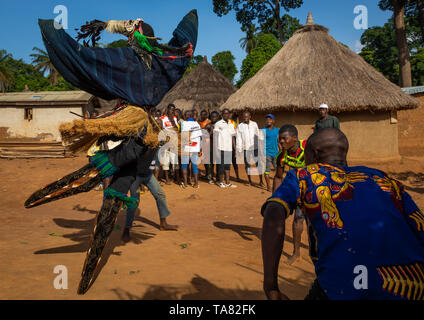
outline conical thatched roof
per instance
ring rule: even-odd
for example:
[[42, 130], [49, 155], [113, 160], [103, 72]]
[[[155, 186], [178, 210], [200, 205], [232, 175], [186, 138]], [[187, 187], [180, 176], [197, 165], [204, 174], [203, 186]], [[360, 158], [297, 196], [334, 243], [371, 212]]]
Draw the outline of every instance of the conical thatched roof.
[[419, 101], [406, 94], [397, 86], [388, 80], [371, 66], [360, 56], [344, 46], [329, 35], [327, 28], [314, 24], [311, 14], [308, 18], [308, 23], [299, 29], [270, 61], [240, 88], [236, 93], [231, 96], [221, 108], [228, 108], [233, 111], [248, 109], [254, 111], [309, 110], [316, 109], [321, 103], [329, 104], [331, 112], [355, 111], [364, 110], [394, 110], [414, 108], [419, 106]]
[[159, 110], [164, 111], [169, 104], [172, 103], [183, 111], [194, 108], [200, 111], [204, 109], [211, 111], [215, 110], [219, 110], [219, 108], [228, 98], [232, 94], [238, 89], [229, 82], [227, 78], [213, 68], [207, 61], [206, 56], [203, 61], [192, 71], [178, 82], [164, 97], [157, 107]]

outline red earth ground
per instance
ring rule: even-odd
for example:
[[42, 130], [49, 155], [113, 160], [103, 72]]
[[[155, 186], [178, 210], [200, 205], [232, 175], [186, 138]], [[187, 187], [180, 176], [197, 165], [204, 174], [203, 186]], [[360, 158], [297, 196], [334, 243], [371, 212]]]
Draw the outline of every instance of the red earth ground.
[[[124, 224], [124, 211], [120, 213], [117, 224], [105, 251], [100, 273], [90, 290], [83, 296], [78, 296], [76, 292], [96, 213], [101, 204], [102, 192], [93, 191], [31, 209], [25, 209], [23, 204], [27, 197], [37, 189], [79, 168], [88, 162], [85, 157], [62, 159], [0, 159], [0, 273], [2, 279], [0, 285], [0, 299], [266, 299], [262, 289], [261, 229], [262, 219], [259, 213], [261, 206], [270, 193], [260, 188], [237, 183], [237, 189], [221, 189], [216, 186], [201, 182], [199, 189], [188, 188], [184, 190], [176, 185], [164, 186], [171, 214], [168, 223], [180, 225], [180, 230], [176, 232], [158, 231], [159, 218], [154, 200], [149, 191], [142, 195], [140, 209], [132, 232], [133, 240], [126, 244], [122, 243], [121, 236]], [[302, 235], [301, 258], [291, 266], [284, 263], [292, 249], [291, 226], [292, 219], [290, 216], [279, 274], [280, 289], [291, 299], [303, 299], [315, 277], [313, 265], [308, 255], [308, 244], [306, 232]], [[424, 158], [402, 158], [401, 160], [373, 163], [368, 165], [390, 172], [404, 183], [418, 205], [424, 208]], [[56, 276], [53, 269], [59, 265], [66, 266], [68, 273], [68, 289], [55, 289], [53, 283]], [[351, 165], [364, 163], [356, 162]]]

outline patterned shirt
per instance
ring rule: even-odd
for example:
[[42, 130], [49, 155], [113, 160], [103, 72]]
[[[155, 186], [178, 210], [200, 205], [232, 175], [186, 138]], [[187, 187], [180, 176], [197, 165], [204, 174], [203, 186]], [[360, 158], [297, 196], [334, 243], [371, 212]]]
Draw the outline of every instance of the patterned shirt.
[[277, 154], [276, 160], [276, 164], [282, 167], [284, 167], [284, 165], [288, 165], [291, 168], [296, 168], [305, 167], [304, 152], [306, 146], [307, 140], [299, 140], [299, 147], [295, 153], [294, 154], [290, 154], [285, 150], [284, 149]]
[[211, 123], [211, 120], [210, 119], [206, 119], [206, 120], [199, 122], [201, 128], [204, 129], [207, 125]]
[[[164, 129], [171, 129], [173, 128], [173, 124], [172, 123], [167, 115], [164, 115], [160, 117], [161, 122], [162, 120], [162, 125]], [[177, 129], [179, 129], [179, 125], [176, 117], [174, 115], [174, 122], [177, 127]]]
[[[282, 184], [262, 207], [262, 215], [267, 204], [271, 202], [280, 203], [290, 214], [299, 204], [306, 214], [309, 237], [310, 254], [314, 264], [318, 282], [330, 299], [424, 299], [424, 215], [398, 181], [390, 178], [384, 172], [366, 167], [337, 167], [325, 164], [316, 164], [289, 171]], [[366, 285], [363, 278], [360, 282], [357, 277], [366, 277]]]

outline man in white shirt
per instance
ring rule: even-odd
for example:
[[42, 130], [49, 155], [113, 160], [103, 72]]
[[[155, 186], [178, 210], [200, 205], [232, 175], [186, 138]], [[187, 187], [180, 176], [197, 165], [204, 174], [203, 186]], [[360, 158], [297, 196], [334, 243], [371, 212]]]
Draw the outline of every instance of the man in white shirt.
[[[235, 188], [236, 186], [230, 183], [230, 166], [232, 162], [232, 152], [235, 148], [235, 138], [236, 132], [233, 124], [229, 121], [230, 113], [229, 109], [224, 109], [222, 113], [222, 119], [215, 124], [214, 129], [214, 148], [216, 148], [218, 157], [219, 159], [218, 163], [218, 167], [219, 181], [218, 186], [222, 188]], [[225, 181], [223, 180], [225, 175]]]
[[[236, 137], [236, 148], [238, 155], [243, 154], [245, 167], [248, 178], [248, 184], [253, 185], [251, 178], [250, 169], [252, 164], [255, 164], [258, 168], [258, 163], [257, 159], [258, 155], [258, 145], [259, 129], [257, 123], [251, 120], [251, 114], [248, 110], [243, 113], [243, 122], [239, 124], [237, 128]], [[263, 186], [262, 177], [260, 174], [260, 185]]]
[[165, 140], [168, 135], [170, 138], [169, 142], [162, 148], [160, 149], [159, 154], [160, 162], [165, 176], [166, 184], [171, 184], [169, 178], [169, 174], [170, 164], [172, 164], [174, 169], [177, 184], [180, 184], [180, 180], [178, 162], [178, 135], [179, 127], [175, 113], [175, 105], [169, 103], [167, 110], [165, 114], [159, 118], [161, 126], [163, 130], [159, 136], [159, 139]]
[[194, 178], [194, 183], [193, 188], [199, 188], [198, 181], [198, 159], [200, 151], [201, 140], [202, 132], [201, 128], [198, 122], [192, 117], [193, 113], [190, 109], [184, 112], [184, 120], [181, 125], [181, 139], [182, 149], [181, 164], [183, 179], [184, 182], [180, 185], [185, 189], [187, 185], [188, 171], [188, 167], [190, 160]]

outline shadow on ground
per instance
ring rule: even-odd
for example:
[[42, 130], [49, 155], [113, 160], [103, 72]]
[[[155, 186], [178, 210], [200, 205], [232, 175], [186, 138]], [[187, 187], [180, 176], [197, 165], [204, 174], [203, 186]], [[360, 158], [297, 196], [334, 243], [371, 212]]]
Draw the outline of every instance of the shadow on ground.
[[[189, 284], [184, 286], [169, 286], [153, 285], [149, 286], [143, 294], [137, 295], [120, 288], [111, 289], [120, 300], [263, 300], [267, 298], [262, 290], [252, 290], [241, 288], [221, 288], [204, 278], [196, 274], [191, 280]], [[282, 292], [295, 292], [300, 297], [306, 296], [313, 278], [311, 277], [310, 283], [302, 278], [302, 281], [292, 280], [279, 276], [279, 287]]]
[[135, 295], [123, 289], [112, 289], [119, 300], [185, 300], [261, 300], [265, 298], [264, 292], [260, 291], [241, 289], [232, 289], [220, 288], [206, 279], [198, 275], [195, 275], [187, 286], [167, 286], [153, 285], [149, 286], [145, 293], [140, 295]]
[[[62, 237], [78, 243], [77, 244], [52, 248], [35, 251], [34, 254], [53, 254], [62, 253], [85, 252], [89, 249], [93, 229], [96, 217], [92, 219], [86, 220], [77, 220], [58, 218], [53, 220], [60, 228], [79, 229], [77, 232], [63, 235]], [[118, 218], [114, 230], [110, 236], [102, 253], [102, 255], [93, 277], [92, 281], [89, 288], [93, 285], [101, 271], [106, 264], [111, 254], [121, 256], [121, 251], [114, 251], [116, 247], [124, 245], [126, 244], [121, 241], [122, 231], [125, 225], [125, 217], [122, 211], [118, 214]], [[132, 242], [139, 244], [143, 241], [153, 238], [156, 234], [144, 231], [136, 231], [132, 230], [131, 234]], [[160, 226], [144, 217], [139, 217], [140, 212], [137, 208], [136, 215], [136, 219], [157, 228]], [[83, 208], [79, 205], [75, 205], [73, 210], [84, 212], [97, 215], [97, 211], [88, 209], [85, 207]], [[83, 266], [84, 261], [81, 261], [81, 265]]]
[[[230, 224], [223, 222], [221, 222], [217, 221], [213, 223], [214, 226], [220, 229], [225, 229], [230, 230], [235, 232], [243, 239], [248, 241], [252, 241], [254, 237], [255, 238], [258, 238], [256, 239], [261, 240], [261, 228], [260, 228], [249, 226]], [[286, 234], [285, 237], [285, 241], [287, 241], [293, 243], [293, 238], [290, 236]], [[306, 249], [310, 248], [308, 246], [303, 243], [301, 243], [301, 247]]]
[[[88, 220], [80, 220], [57, 218], [53, 219], [57, 226], [68, 229], [77, 229], [78, 231], [62, 235], [62, 237], [78, 243], [71, 245], [63, 246], [52, 248], [39, 250], [33, 253], [36, 254], [52, 254], [65, 253], [84, 252], [88, 250], [92, 232], [94, 226], [95, 217]], [[105, 248], [105, 254], [108, 249], [125, 245], [121, 240], [122, 231], [125, 225], [125, 215], [123, 211], [120, 211], [117, 222], [106, 247]], [[145, 231], [140, 231], [139, 228], [145, 228], [144, 226], [140, 226], [131, 232], [132, 242], [139, 244], [146, 240], [153, 238], [157, 234]], [[152, 221], [144, 217], [139, 217], [139, 210], [137, 210], [135, 220], [152, 226], [159, 229], [159, 225]], [[73, 210], [89, 213], [95, 215], [99, 211], [88, 209], [79, 205], [75, 205]], [[110, 253], [119, 255], [119, 253], [114, 253]]]

